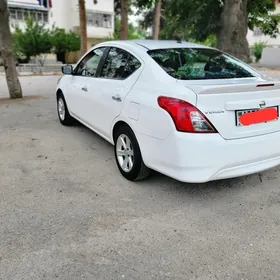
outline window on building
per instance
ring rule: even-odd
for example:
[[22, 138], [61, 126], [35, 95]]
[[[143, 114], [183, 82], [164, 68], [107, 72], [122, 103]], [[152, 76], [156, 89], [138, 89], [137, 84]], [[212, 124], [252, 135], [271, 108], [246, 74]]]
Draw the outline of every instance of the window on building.
[[16, 10], [15, 9], [11, 9], [10, 12], [10, 19], [15, 20], [17, 19], [16, 12]]
[[14, 21], [22, 21], [27, 17], [31, 17], [34, 18], [32, 19], [41, 23], [48, 23], [48, 12], [46, 11], [40, 11], [24, 9], [14, 8], [9, 8], [9, 11], [10, 19]]
[[112, 15], [110, 14], [106, 14], [90, 12], [87, 12], [87, 25], [90, 26], [106, 28], [111, 28], [112, 26]]
[[262, 32], [261, 28], [257, 27], [255, 27], [253, 31], [253, 35], [256, 36], [262, 36], [263, 32]]
[[43, 14], [43, 19], [44, 23], [48, 23], [48, 14], [49, 13], [45, 12]]
[[36, 13], [37, 12], [33, 11], [31, 12], [30, 13], [30, 17], [35, 21], [37, 21]]
[[28, 10], [24, 10], [24, 19], [28, 17], [29, 17], [29, 11]]
[[24, 19], [24, 17], [23, 10], [17, 10], [17, 20], [23, 21]]
[[42, 22], [43, 20], [43, 15], [41, 13], [37, 13], [37, 20], [38, 22]]

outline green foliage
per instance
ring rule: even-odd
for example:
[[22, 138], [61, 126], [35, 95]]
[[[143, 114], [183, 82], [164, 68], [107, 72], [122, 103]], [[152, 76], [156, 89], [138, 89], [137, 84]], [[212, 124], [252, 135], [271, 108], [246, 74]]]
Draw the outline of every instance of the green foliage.
[[[209, 37], [218, 34], [221, 27], [220, 18], [225, 0], [163, 0], [162, 5], [162, 18], [161, 39], [170, 39], [179, 38], [187, 40], [195, 39], [196, 41], [201, 42], [207, 41]], [[266, 36], [276, 37], [279, 34], [278, 27], [280, 20], [280, 15], [272, 15], [271, 12], [275, 11], [275, 4], [274, 0], [248, 0], [248, 27], [253, 30], [254, 27], [260, 27]], [[142, 26], [152, 26], [152, 22], [153, 10], [145, 12], [144, 19], [141, 23]], [[138, 0], [141, 2], [147, 0]]]
[[35, 57], [40, 58], [42, 54], [50, 53], [52, 47], [51, 42], [51, 38], [49, 30], [45, 29], [44, 25], [42, 25], [35, 21], [31, 18], [26, 18], [26, 26], [24, 31], [19, 26], [15, 25], [15, 31], [13, 34], [13, 41], [14, 51], [17, 58], [25, 58], [28, 62], [31, 57]]
[[191, 42], [195, 43], [200, 44], [214, 48], [216, 48], [217, 44], [217, 40], [215, 35], [212, 34], [208, 36], [204, 41], [199, 41], [191, 38], [187, 41]]
[[[152, 7], [156, 0], [127, 0], [128, 8], [128, 14], [133, 14], [131, 7], [133, 6], [139, 9], [139, 13], [140, 12], [144, 9], [148, 8], [152, 8]], [[121, 11], [121, 0], [114, 0], [114, 10], [116, 15], [119, 16]]]
[[31, 18], [26, 18], [25, 22], [25, 26], [24, 30], [17, 25], [15, 26], [15, 30], [13, 34], [13, 40], [14, 52], [16, 57], [18, 61], [26, 63], [30, 61], [31, 57], [37, 58], [42, 65], [44, 62], [41, 55], [53, 52], [54, 53], [63, 53], [74, 51], [78, 51], [80, 48], [80, 36], [72, 31], [67, 32], [63, 29], [53, 27], [51, 31], [45, 28], [45, 25], [40, 24]]
[[260, 27], [265, 35], [268, 35], [274, 38], [279, 34], [278, 30], [278, 26], [280, 21], [280, 15], [276, 14], [272, 15], [271, 12], [275, 11], [276, 8], [274, 0], [249, 0], [248, 9], [249, 12], [248, 17], [249, 22], [248, 24], [250, 29], [253, 30], [255, 26], [256, 27]]
[[255, 57], [257, 63], [258, 62], [259, 62], [262, 56], [263, 49], [266, 47], [266, 43], [264, 42], [256, 42], [253, 47], [253, 53]]
[[67, 32], [63, 29], [55, 27], [54, 26], [50, 33], [51, 35], [52, 53], [66, 52], [76, 51], [80, 50], [80, 37], [74, 32], [73, 31]]
[[[138, 39], [143, 39], [145, 38], [145, 34], [144, 30], [139, 27], [138, 28], [134, 27], [134, 25], [130, 23], [129, 25], [128, 23], [128, 38], [129, 40]], [[120, 40], [120, 33], [121, 25], [120, 20], [117, 16], [115, 19], [115, 25], [114, 40]]]
[[157, 0], [135, 0], [131, 2], [133, 3], [132, 4], [137, 7], [137, 8], [141, 10], [149, 8], [147, 9], [151, 9]]

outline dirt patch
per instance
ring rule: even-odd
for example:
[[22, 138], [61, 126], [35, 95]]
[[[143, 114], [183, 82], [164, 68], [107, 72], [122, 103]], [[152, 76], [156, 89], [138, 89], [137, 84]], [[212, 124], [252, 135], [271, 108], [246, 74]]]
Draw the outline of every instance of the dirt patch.
[[45, 99], [48, 97], [38, 95], [35, 95], [31, 96], [25, 96], [22, 98], [13, 99], [7, 98], [0, 98], [0, 104], [4, 104], [17, 103], [22, 103], [26, 101], [32, 100], [36, 99], [34, 100], [41, 99]]

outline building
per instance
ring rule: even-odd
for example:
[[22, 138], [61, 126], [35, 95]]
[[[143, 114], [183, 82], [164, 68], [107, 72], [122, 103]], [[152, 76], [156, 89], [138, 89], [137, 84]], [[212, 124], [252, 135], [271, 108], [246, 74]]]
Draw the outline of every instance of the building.
[[[24, 28], [24, 20], [26, 16], [32, 16], [37, 21], [45, 24], [46, 28], [50, 28], [54, 25], [60, 28], [66, 29], [67, 31], [72, 30], [79, 32], [79, 15], [78, 0], [9, 0], [8, 4], [10, 15], [11, 30], [13, 31], [14, 24], [18, 24], [19, 26]], [[87, 24], [88, 46], [89, 47], [99, 42], [113, 37], [114, 29], [114, 0], [85, 0], [87, 17]]]
[[[277, 36], [277, 38], [272, 38], [269, 36], [265, 36], [260, 28], [256, 28], [252, 31], [253, 30], [248, 30], [247, 39], [250, 47], [251, 47], [257, 42], [264, 42], [269, 47], [280, 47], [280, 36]], [[275, 0], [276, 6], [276, 10], [273, 12], [276, 14], [280, 14], [280, 0]]]

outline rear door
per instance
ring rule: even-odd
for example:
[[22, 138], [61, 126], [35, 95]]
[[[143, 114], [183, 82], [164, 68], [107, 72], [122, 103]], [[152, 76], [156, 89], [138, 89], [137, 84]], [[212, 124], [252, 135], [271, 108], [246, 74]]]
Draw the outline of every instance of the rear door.
[[98, 100], [98, 105], [96, 109], [96, 113], [98, 116], [98, 121], [95, 121], [96, 128], [99, 132], [107, 137], [110, 137], [112, 124], [115, 118], [120, 115], [124, 102], [126, 96], [138, 79], [142, 69], [140, 60], [130, 53], [120, 48], [115, 47], [111, 47], [107, 56], [100, 75], [97, 79], [96, 86], [100, 91], [100, 96]]
[[[247, 79], [204, 81], [188, 84], [188, 88], [192, 89], [197, 95], [197, 107], [211, 122], [222, 136], [224, 139], [233, 139], [256, 136], [269, 133], [280, 131], [279, 109], [280, 105], [280, 81], [275, 81], [265, 80], [258, 78]], [[242, 125], [239, 120], [240, 116], [247, 113], [253, 112], [270, 107], [275, 108], [277, 111], [278, 118], [275, 120], [248, 125]]]

